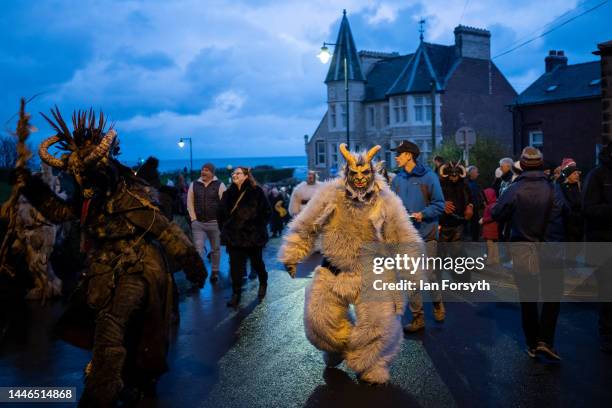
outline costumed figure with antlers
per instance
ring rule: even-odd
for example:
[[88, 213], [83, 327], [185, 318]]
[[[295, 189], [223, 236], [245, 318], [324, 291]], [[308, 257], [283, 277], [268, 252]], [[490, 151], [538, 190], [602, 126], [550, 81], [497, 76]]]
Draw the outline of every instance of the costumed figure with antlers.
[[[444, 213], [440, 216], [440, 227], [439, 242], [454, 243], [461, 241], [465, 224], [468, 221], [472, 218], [474, 209], [473, 200], [468, 186], [466, 182], [467, 172], [465, 167], [459, 162], [451, 161], [440, 166], [439, 170], [440, 182], [445, 201]], [[452, 244], [441, 248], [443, 253], [445, 248], [448, 255], [456, 257], [460, 255], [460, 248], [458, 244]], [[463, 275], [464, 280], [469, 280], [469, 271]]]
[[[366, 264], [359, 255], [363, 248], [372, 243], [387, 244], [411, 244], [408, 256], [422, 256], [424, 243], [412, 225], [400, 199], [390, 190], [386, 182], [377, 174], [372, 159], [381, 147], [376, 145], [366, 153], [354, 154], [348, 151], [345, 144], [340, 144], [340, 150], [346, 162], [343, 176], [322, 184], [317, 193], [290, 224], [279, 253], [279, 258], [293, 278], [296, 271], [296, 265], [310, 254], [319, 239], [324, 262], [314, 270], [313, 280], [306, 293], [304, 315], [305, 334], [313, 345], [324, 352], [324, 361], [328, 367], [338, 366], [345, 359], [348, 367], [358, 373], [360, 379], [369, 383], [378, 384], [387, 382], [389, 378], [388, 366], [400, 349], [402, 337], [401, 317], [404, 310], [404, 298], [385, 291], [382, 298], [374, 303], [366, 299], [364, 282], [373, 277], [372, 264]], [[354, 322], [349, 313], [349, 305], [354, 305], [356, 318]]]
[[[200, 257], [188, 238], [177, 225], [170, 222], [161, 214], [152, 189], [116, 160], [119, 149], [115, 129], [105, 130], [105, 120], [101, 112], [98, 121], [94, 112], [75, 112], [72, 117], [73, 127], [71, 132], [56, 107], [52, 112], [54, 121], [43, 115], [57, 133], [44, 141], [39, 148], [40, 158], [47, 164], [72, 176], [79, 188], [70, 201], [61, 200], [39, 177], [34, 176], [25, 168], [16, 169], [13, 180], [30, 203], [49, 221], [58, 223], [73, 219], [80, 220], [82, 234], [81, 249], [86, 255], [86, 269], [69, 306], [59, 324], [60, 336], [76, 345], [93, 348], [93, 357], [86, 370], [85, 388], [79, 406], [114, 406], [122, 391], [137, 398], [147, 389], [152, 390], [157, 378], [167, 370], [166, 357], [172, 296], [171, 279], [164, 256], [168, 256], [180, 264], [191, 282], [202, 287], [207, 273]], [[72, 322], [75, 315], [83, 316], [86, 310], [91, 312], [89, 322]], [[54, 156], [47, 150], [55, 144], [62, 153], [61, 157]], [[88, 323], [91, 330], [84, 330]]]

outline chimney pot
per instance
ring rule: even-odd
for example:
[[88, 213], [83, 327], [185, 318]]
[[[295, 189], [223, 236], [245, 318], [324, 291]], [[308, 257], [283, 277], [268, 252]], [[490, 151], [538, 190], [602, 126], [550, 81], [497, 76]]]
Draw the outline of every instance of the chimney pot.
[[557, 54], [558, 53], [554, 50], [549, 50], [549, 56], [556, 56]]
[[563, 50], [558, 50], [557, 52], [557, 56], [563, 56], [565, 55]]

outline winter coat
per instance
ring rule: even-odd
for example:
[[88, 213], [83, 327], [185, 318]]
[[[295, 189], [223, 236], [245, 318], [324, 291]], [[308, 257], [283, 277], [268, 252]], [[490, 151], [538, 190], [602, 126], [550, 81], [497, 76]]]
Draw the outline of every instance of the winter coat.
[[455, 211], [451, 214], [443, 213], [440, 218], [440, 225], [447, 227], [455, 227], [461, 225], [465, 222], [464, 213], [468, 205], [472, 203], [472, 200], [469, 188], [464, 179], [460, 179], [455, 182], [453, 182], [447, 179], [441, 182], [441, 187], [445, 201], [451, 201], [455, 206]]
[[563, 219], [565, 236], [563, 241], [570, 242], [582, 242], [584, 234], [584, 220], [582, 210], [582, 201], [580, 185], [579, 183], [556, 183], [555, 187], [559, 190], [559, 194], [562, 200], [563, 208]]
[[612, 241], [612, 143], [601, 151], [599, 157], [600, 164], [589, 173], [585, 181], [583, 196], [583, 212], [585, 219], [585, 230], [586, 240], [592, 242], [608, 242]]
[[538, 170], [526, 171], [521, 175], [502, 193], [492, 211], [492, 217], [497, 222], [510, 222], [510, 241], [516, 241], [536, 242], [543, 241], [563, 241], [562, 205], [560, 196], [556, 194], [543, 171]]
[[444, 198], [440, 184], [439, 178], [436, 173], [427, 168], [420, 163], [409, 173], [402, 168], [393, 179], [391, 183], [391, 189], [399, 196], [402, 201], [404, 206], [408, 213], [418, 212], [422, 212], [423, 216], [423, 221], [419, 223], [415, 222], [414, 224], [422, 238], [425, 240], [437, 239], [438, 222], [439, 216], [444, 212]]
[[[221, 232], [221, 241], [224, 246], [241, 248], [264, 247], [268, 240], [267, 225], [271, 215], [271, 209], [264, 192], [260, 186], [252, 186], [247, 179], [239, 190], [236, 184], [232, 184], [223, 194], [218, 208], [217, 217], [219, 228]], [[244, 191], [244, 195], [240, 198]]]
[[492, 214], [492, 208], [496, 204], [497, 200], [494, 188], [486, 188], [484, 192], [486, 203], [482, 220], [482, 236], [484, 240], [499, 240], [499, 230], [497, 222], [493, 219]]
[[496, 179], [492, 187], [495, 191], [498, 198], [504, 191], [505, 191], [512, 181], [513, 175], [512, 171], [509, 171], [505, 173], [500, 177]]

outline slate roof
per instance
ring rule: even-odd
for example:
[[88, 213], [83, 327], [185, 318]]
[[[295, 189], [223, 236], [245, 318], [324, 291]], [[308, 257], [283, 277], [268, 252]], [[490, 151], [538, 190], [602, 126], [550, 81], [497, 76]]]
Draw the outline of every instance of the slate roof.
[[376, 63], [368, 74], [366, 80], [366, 102], [378, 101], [392, 95], [411, 93], [426, 93], [431, 91], [430, 80], [435, 78], [437, 90], [442, 92], [445, 88], [447, 80], [453, 68], [457, 65], [459, 58], [456, 54], [454, 45], [447, 46], [422, 42], [414, 54], [410, 54], [393, 58], [386, 58]]
[[601, 96], [601, 86], [598, 82], [591, 85], [591, 82], [601, 78], [600, 61], [590, 62], [557, 67], [551, 72], [545, 73], [520, 94], [516, 98], [514, 103], [520, 105], [541, 104], [581, 99], [593, 98]]
[[356, 80], [361, 81], [365, 80], [361, 67], [360, 61], [347, 17], [345, 12], [344, 12], [334, 50], [329, 70], [326, 78], [325, 83], [332, 81], [344, 81], [344, 59], [346, 56], [347, 64], [347, 72], [348, 80]]

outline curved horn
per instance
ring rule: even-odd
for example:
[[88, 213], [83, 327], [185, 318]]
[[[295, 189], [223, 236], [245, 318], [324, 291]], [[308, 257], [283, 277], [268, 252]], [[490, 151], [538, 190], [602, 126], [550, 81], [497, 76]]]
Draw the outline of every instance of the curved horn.
[[56, 168], [60, 168], [60, 169], [65, 167], [65, 162], [62, 160], [57, 158], [48, 152], [48, 148], [52, 145], [60, 141], [60, 138], [56, 135], [51, 137], [50, 137], [45, 140], [40, 144], [39, 149], [39, 155], [41, 159], [47, 164], [51, 166]]
[[440, 165], [439, 171], [439, 175], [442, 177], [448, 177], [448, 176], [444, 174], [444, 172], [448, 165], [447, 163], [446, 163], [441, 166]]
[[381, 148], [381, 146], [379, 145], [377, 145], [373, 147], [366, 153], [366, 162], [370, 162], [377, 153]]
[[345, 143], [341, 143], [343, 144], [340, 144], [339, 149], [341, 153], [349, 165], [350, 166], [355, 166], [356, 164], [356, 160], [354, 156], [348, 151]]
[[115, 137], [117, 133], [114, 129], [110, 129], [103, 138], [93, 152], [88, 155], [83, 162], [86, 165], [96, 162], [106, 155], [111, 147], [114, 141]]
[[460, 167], [462, 171], [461, 176], [461, 178], [466, 178], [467, 176], [467, 170], [464, 166], [459, 164], [458, 167]]

